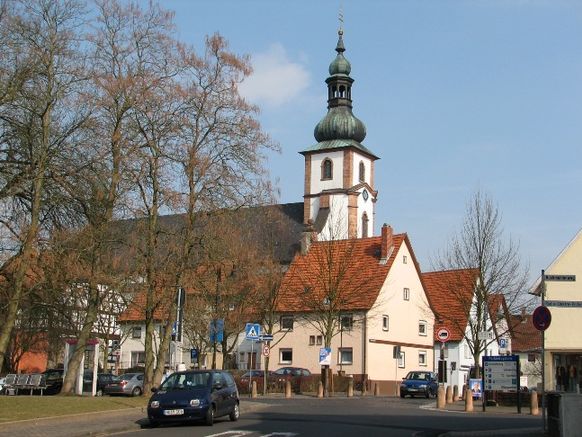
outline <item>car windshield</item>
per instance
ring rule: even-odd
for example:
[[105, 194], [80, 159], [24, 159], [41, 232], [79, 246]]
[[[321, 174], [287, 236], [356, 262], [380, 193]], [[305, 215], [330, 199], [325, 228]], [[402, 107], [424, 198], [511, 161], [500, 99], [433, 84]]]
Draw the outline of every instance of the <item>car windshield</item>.
[[120, 379], [123, 380], [129, 381], [130, 380], [136, 375], [134, 374], [123, 374], [125, 375], [121, 375]]
[[160, 387], [161, 390], [187, 390], [204, 389], [208, 387], [211, 376], [210, 372], [199, 372], [195, 373], [174, 373], [169, 376]]
[[429, 379], [429, 375], [427, 373], [419, 372], [411, 372], [407, 375], [406, 379], [411, 380], [427, 380]]

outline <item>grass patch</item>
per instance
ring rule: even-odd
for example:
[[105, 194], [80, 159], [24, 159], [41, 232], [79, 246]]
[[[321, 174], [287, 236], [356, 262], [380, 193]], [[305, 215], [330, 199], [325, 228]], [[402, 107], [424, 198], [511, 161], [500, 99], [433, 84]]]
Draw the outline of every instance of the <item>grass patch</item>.
[[145, 407], [149, 398], [144, 396], [136, 397], [114, 397], [106, 396], [100, 397], [78, 396], [36, 396], [20, 395], [18, 396], [0, 396], [0, 423], [14, 421], [58, 416], [83, 413]]

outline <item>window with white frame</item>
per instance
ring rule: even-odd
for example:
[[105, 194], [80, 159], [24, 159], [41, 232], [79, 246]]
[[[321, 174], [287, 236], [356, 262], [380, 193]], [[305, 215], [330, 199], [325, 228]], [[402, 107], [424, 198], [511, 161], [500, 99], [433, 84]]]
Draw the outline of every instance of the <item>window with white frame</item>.
[[420, 320], [419, 323], [418, 328], [418, 332], [419, 336], [427, 336], [427, 322], [423, 320]]
[[293, 356], [292, 349], [280, 349], [279, 352], [279, 363], [282, 364], [292, 364], [292, 360]]
[[383, 315], [382, 320], [382, 329], [385, 331], [389, 331], [389, 316], [387, 315]]
[[419, 366], [427, 367], [427, 352], [422, 350], [420, 352], [419, 350], [418, 360]]
[[339, 348], [338, 355], [338, 364], [347, 365], [352, 364], [353, 362], [353, 349], [351, 348]]
[[410, 289], [408, 288], [404, 288], [403, 291], [403, 298], [405, 301], [409, 301], [410, 299]]
[[142, 329], [141, 326], [134, 326], [132, 329], [132, 338], [141, 338], [141, 333]]
[[398, 360], [398, 367], [401, 368], [405, 368], [405, 352], [403, 351], [401, 351]]
[[292, 331], [293, 329], [294, 317], [293, 319], [293, 316], [286, 315], [288, 316], [281, 316], [280, 321], [281, 329], [283, 330]]

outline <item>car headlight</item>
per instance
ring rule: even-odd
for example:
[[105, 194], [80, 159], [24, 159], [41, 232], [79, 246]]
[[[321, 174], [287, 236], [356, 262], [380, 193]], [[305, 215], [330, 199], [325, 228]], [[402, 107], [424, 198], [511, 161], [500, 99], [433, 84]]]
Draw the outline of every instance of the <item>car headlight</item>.
[[190, 406], [194, 407], [198, 407], [200, 404], [200, 400], [198, 399], [194, 399], [190, 400]]
[[426, 384], [422, 384], [418, 386], [420, 387], [419, 388], [423, 389], [427, 388], [427, 385]]
[[150, 403], [150, 407], [153, 408], [158, 408], [159, 406], [159, 401], [153, 401]]
[[401, 384], [400, 385], [401, 388], [405, 388], [408, 386], [404, 383], [403, 383]]

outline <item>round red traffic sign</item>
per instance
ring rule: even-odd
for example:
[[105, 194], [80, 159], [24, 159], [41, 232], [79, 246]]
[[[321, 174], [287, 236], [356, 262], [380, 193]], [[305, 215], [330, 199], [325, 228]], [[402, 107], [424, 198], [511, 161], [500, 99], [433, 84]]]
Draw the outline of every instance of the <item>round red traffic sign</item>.
[[537, 330], [544, 331], [550, 326], [551, 322], [551, 315], [550, 311], [547, 307], [543, 306], [538, 306], [534, 311], [532, 315], [532, 322], [534, 326]]
[[450, 337], [450, 332], [446, 327], [442, 327], [437, 330], [437, 337], [439, 341], [444, 342], [448, 341]]
[[269, 345], [265, 344], [264, 346], [263, 344], [262, 352], [263, 356], [268, 357], [270, 354], [270, 349]]

